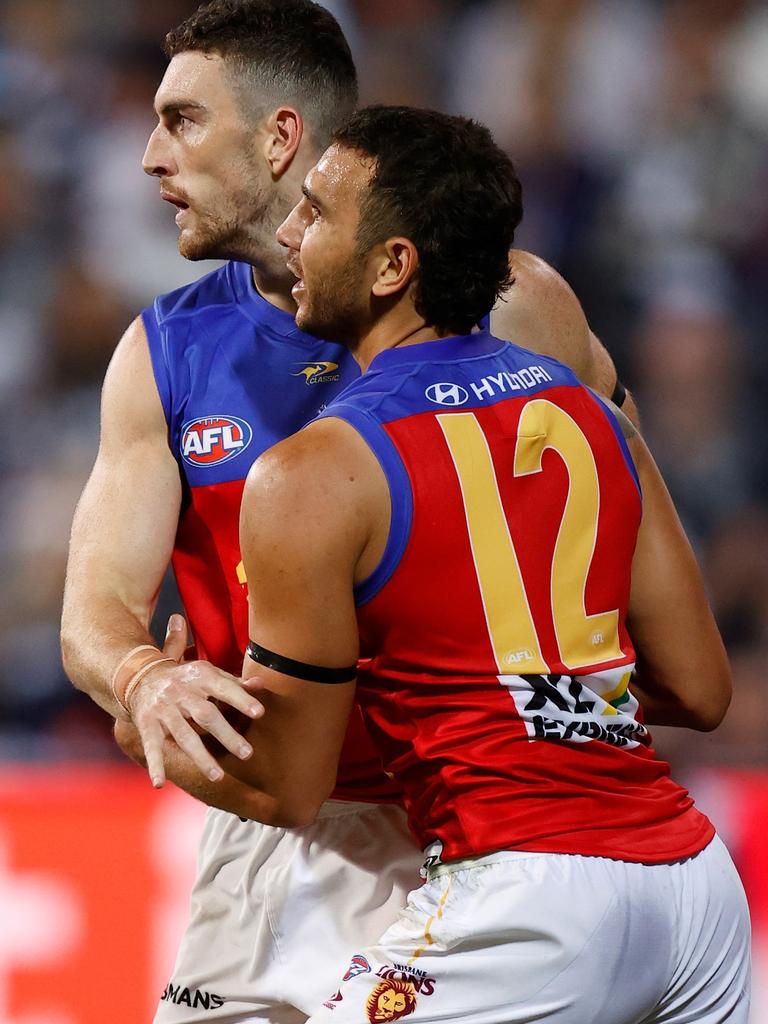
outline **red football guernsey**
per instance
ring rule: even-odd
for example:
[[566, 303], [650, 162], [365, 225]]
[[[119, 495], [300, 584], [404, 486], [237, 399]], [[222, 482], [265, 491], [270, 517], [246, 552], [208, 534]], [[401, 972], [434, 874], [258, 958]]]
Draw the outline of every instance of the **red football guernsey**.
[[356, 591], [363, 667], [357, 680], [360, 703], [387, 767], [403, 786], [412, 829], [430, 855], [449, 860], [505, 849], [597, 855], [640, 862], [670, 861], [697, 853], [715, 833], [684, 789], [670, 779], [668, 765], [657, 759], [630, 684], [635, 654], [625, 626], [632, 560], [641, 514], [641, 496], [634, 466], [617, 422], [608, 409], [561, 364], [481, 334], [384, 351], [323, 415], [345, 418], [365, 437], [387, 474], [392, 500], [392, 524], [383, 563]]
[[[291, 316], [267, 303], [254, 289], [250, 266], [231, 262], [189, 286], [159, 298], [143, 315], [156, 382], [167, 420], [169, 444], [179, 464], [183, 490], [183, 506], [173, 554], [173, 567], [199, 656], [236, 675], [240, 675], [248, 634], [247, 592], [239, 548], [239, 511], [245, 479], [252, 462], [265, 450], [302, 427], [348, 383], [360, 375], [356, 365], [344, 347], [316, 339], [298, 330]], [[383, 771], [380, 757], [363, 727], [360, 711], [355, 709], [339, 767], [336, 798], [378, 802], [399, 799], [399, 790]]]

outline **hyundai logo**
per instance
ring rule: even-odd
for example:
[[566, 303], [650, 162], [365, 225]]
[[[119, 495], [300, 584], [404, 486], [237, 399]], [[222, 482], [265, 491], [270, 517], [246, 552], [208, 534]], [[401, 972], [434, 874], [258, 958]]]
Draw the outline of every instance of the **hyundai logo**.
[[436, 404], [444, 406], [460, 406], [466, 403], [469, 398], [468, 392], [462, 387], [456, 384], [443, 382], [435, 384], [426, 389], [425, 394], [430, 401]]

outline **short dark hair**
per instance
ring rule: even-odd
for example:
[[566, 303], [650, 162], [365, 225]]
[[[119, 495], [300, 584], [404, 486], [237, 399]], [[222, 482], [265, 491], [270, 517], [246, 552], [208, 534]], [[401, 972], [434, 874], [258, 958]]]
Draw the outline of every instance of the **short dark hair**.
[[371, 158], [375, 163], [369, 188], [361, 205], [358, 244], [361, 253], [398, 233], [410, 238], [418, 250], [420, 263], [416, 285], [416, 309], [429, 325], [456, 334], [466, 334], [491, 310], [499, 294], [512, 283], [508, 260], [516, 229], [522, 217], [522, 190], [511, 159], [496, 145], [489, 130], [477, 122], [432, 111], [403, 107], [374, 106], [362, 109], [332, 137], [334, 143]]
[[232, 70], [266, 101], [294, 102], [304, 117], [318, 147], [323, 149], [333, 132], [350, 116], [357, 103], [358, 91], [356, 70], [349, 46], [337, 21], [328, 10], [311, 0], [210, 0], [166, 36], [164, 50], [169, 59], [179, 53], [194, 51], [217, 54], [231, 63]]

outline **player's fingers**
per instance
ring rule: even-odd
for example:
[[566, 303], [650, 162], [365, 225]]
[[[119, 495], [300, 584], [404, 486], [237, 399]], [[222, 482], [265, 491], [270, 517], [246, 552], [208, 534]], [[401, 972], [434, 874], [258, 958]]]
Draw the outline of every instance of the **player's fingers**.
[[177, 661], [181, 661], [184, 656], [187, 640], [187, 629], [186, 622], [183, 616], [177, 613], [173, 613], [169, 618], [163, 652], [165, 656], [170, 657]]
[[235, 681], [219, 674], [211, 681], [209, 689], [210, 695], [255, 719], [264, 714], [264, 706], [250, 694], [239, 681]]
[[200, 737], [181, 714], [176, 714], [167, 724], [170, 734], [180, 748], [193, 762], [200, 771], [213, 782], [220, 781], [224, 774], [221, 768], [202, 742]]
[[252, 755], [253, 749], [246, 739], [236, 731], [211, 701], [206, 701], [200, 706], [190, 709], [192, 717], [196, 723], [208, 733], [219, 741], [226, 749], [239, 758], [245, 760]]
[[154, 788], [162, 788], [166, 780], [163, 754], [164, 738], [163, 730], [156, 724], [146, 725], [140, 732], [148, 773]]

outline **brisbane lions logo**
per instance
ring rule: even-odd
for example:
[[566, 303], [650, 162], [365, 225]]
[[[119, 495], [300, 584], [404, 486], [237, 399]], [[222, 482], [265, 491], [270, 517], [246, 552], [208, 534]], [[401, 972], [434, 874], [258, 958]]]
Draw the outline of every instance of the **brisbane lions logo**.
[[370, 1024], [383, 1024], [400, 1020], [414, 1012], [417, 1002], [415, 989], [411, 982], [397, 979], [388, 979], [379, 983], [372, 991], [366, 1003], [366, 1010]]

